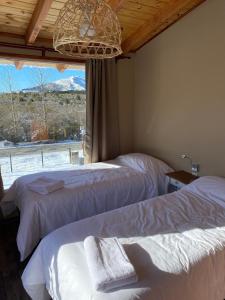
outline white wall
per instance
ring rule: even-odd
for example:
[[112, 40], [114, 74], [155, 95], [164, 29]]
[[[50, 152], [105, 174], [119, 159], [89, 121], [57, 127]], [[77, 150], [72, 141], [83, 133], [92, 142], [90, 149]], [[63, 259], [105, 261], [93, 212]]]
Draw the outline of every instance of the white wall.
[[133, 135], [134, 151], [144, 152], [155, 155], [167, 161], [177, 169], [189, 169], [188, 162], [178, 158], [183, 153], [190, 153], [195, 161], [201, 163], [201, 174], [225, 175], [225, 0], [208, 0], [189, 14], [161, 34], [136, 53], [134, 67], [135, 98], [134, 96]]

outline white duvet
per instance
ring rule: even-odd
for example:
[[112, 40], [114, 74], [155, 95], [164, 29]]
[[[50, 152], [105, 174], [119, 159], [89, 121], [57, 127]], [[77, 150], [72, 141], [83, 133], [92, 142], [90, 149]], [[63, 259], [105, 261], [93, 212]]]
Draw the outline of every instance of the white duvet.
[[[15, 181], [4, 198], [2, 205], [9, 203], [13, 203], [20, 209], [20, 224], [17, 236], [17, 243], [20, 255], [22, 261], [30, 254], [41, 239], [49, 233], [58, 228], [69, 223], [130, 204], [158, 195], [158, 193], [165, 191], [166, 179], [165, 173], [171, 170], [167, 165], [159, 160], [143, 154], [131, 154], [118, 157], [116, 160], [103, 163], [90, 164], [75, 170], [58, 171], [41, 173], [24, 176]], [[28, 184], [38, 178], [43, 176], [58, 180], [64, 180], [65, 183], [64, 188], [46, 195], [41, 195], [28, 189]]]
[[[55, 231], [42, 240], [32, 257], [25, 270], [22, 277], [23, 284], [29, 295], [35, 300], [49, 299], [49, 293], [54, 300], [156, 300], [223, 300], [225, 296], [225, 179], [214, 177], [206, 177], [199, 179], [188, 186], [177, 192], [148, 200], [70, 224]], [[93, 290], [84, 253], [83, 239], [90, 234], [102, 237], [108, 237], [117, 236], [124, 246], [125, 250], [136, 270], [139, 279], [139, 283], [106, 293], [98, 292]]]

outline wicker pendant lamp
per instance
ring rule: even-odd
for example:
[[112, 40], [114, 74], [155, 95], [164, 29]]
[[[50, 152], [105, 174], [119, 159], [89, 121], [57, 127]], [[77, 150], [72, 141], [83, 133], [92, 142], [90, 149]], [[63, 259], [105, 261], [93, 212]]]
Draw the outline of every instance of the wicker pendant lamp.
[[103, 0], [68, 0], [60, 12], [55, 25], [55, 29], [53, 37], [53, 47], [60, 53], [79, 58], [93, 58], [98, 59], [111, 58], [119, 55], [122, 53], [121, 46], [121, 28], [116, 14], [108, 4]]

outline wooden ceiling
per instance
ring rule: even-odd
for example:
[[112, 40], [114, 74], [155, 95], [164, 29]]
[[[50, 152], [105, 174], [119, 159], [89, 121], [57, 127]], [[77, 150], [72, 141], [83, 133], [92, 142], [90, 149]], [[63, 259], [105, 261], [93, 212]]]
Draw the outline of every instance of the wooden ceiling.
[[[35, 50], [35, 47], [40, 47], [36, 50], [43, 52], [36, 56], [42, 57], [47, 51], [51, 52], [51, 57], [53, 57], [52, 40], [54, 25], [60, 10], [67, 0], [0, 0], [0, 47], [3, 47], [6, 42], [8, 47], [12, 47], [8, 44], [15, 45], [22, 45], [24, 50], [27, 45], [30, 52]], [[190, 11], [206, 0], [105, 0], [111, 5], [118, 15], [122, 30], [122, 48], [125, 54], [136, 51], [146, 43]], [[15, 53], [20, 56], [20, 51], [9, 51], [9, 56]], [[0, 57], [4, 51], [0, 48]], [[56, 58], [60, 60], [60, 55]], [[48, 50], [44, 51], [45, 47]]]

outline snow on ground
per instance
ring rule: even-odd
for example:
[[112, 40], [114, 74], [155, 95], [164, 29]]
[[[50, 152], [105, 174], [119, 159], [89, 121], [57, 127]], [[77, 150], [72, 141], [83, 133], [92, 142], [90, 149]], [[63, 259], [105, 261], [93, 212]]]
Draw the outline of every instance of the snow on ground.
[[[3, 181], [4, 187], [5, 189], [9, 188], [12, 184], [17, 178], [28, 174], [46, 171], [49, 171], [65, 169], [73, 169], [79, 165], [77, 164], [70, 164], [70, 155], [68, 151], [60, 151], [55, 151], [49, 152], [44, 154], [43, 159], [43, 166], [42, 163], [42, 157], [40, 153], [36, 153], [27, 155], [18, 155], [12, 156], [12, 164], [10, 164], [10, 157], [0, 157], [1, 170]], [[82, 163], [83, 154], [81, 150], [79, 152], [80, 162]], [[10, 169], [12, 165], [12, 170]]]

